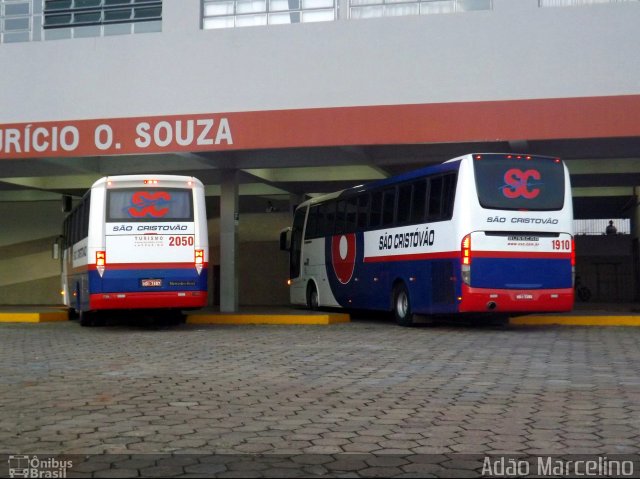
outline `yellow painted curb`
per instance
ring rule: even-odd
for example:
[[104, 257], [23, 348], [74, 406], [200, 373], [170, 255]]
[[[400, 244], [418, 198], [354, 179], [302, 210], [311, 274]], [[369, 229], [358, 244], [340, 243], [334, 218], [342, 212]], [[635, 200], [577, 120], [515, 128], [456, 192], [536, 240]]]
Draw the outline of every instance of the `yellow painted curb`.
[[640, 326], [640, 315], [588, 316], [560, 316], [532, 315], [530, 316], [525, 316], [510, 318], [510, 324], [515, 325], [557, 325], [580, 326]]
[[47, 322], [66, 321], [68, 320], [68, 316], [67, 312], [56, 312], [36, 313], [38, 312], [30, 313], [17, 313], [0, 313], [0, 322], [5, 323], [36, 323]]
[[296, 325], [324, 325], [350, 322], [350, 314], [337, 313], [336, 314], [296, 315], [242, 314], [199, 314], [189, 315], [187, 318], [187, 324], [233, 324], [237, 325], [250, 324]]

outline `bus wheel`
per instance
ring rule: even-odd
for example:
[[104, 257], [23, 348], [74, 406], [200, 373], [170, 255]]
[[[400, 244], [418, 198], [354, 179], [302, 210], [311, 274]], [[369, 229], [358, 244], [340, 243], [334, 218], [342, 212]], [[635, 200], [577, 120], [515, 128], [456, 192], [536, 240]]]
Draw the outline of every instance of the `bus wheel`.
[[307, 308], [314, 311], [318, 309], [319, 305], [318, 300], [318, 293], [314, 283], [310, 281], [307, 288]]
[[94, 326], [94, 318], [92, 313], [88, 311], [84, 311], [80, 310], [79, 313], [79, 322], [81, 326], [86, 327], [90, 327]]
[[414, 316], [411, 307], [410, 299], [408, 291], [404, 283], [400, 283], [394, 288], [393, 297], [393, 309], [395, 320], [400, 326], [413, 326], [414, 323], [413, 318]]

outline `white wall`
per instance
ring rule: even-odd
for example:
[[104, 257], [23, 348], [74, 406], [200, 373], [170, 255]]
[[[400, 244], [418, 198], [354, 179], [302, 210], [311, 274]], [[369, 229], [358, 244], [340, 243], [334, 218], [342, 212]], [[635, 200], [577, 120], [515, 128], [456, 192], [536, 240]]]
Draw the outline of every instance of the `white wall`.
[[0, 123], [179, 114], [343, 106], [640, 94], [640, 62], [636, 62], [640, 35], [640, 2], [618, 3], [562, 8], [537, 8], [537, 0], [494, 0], [494, 10], [462, 13], [242, 28], [204, 31], [200, 29], [200, 0], [165, 0], [162, 33], [9, 44], [0, 44]]

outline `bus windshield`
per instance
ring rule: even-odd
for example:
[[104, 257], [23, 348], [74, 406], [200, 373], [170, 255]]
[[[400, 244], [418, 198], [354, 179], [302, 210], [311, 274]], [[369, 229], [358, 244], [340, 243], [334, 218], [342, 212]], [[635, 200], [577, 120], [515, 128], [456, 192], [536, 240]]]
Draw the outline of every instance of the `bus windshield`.
[[193, 221], [192, 191], [187, 189], [132, 188], [109, 190], [107, 202], [107, 222], [119, 221]]
[[564, 204], [565, 188], [564, 168], [562, 162], [554, 158], [517, 155], [474, 155], [474, 164], [476, 183], [480, 205], [484, 208], [506, 210], [523, 210], [540, 211], [561, 210]]

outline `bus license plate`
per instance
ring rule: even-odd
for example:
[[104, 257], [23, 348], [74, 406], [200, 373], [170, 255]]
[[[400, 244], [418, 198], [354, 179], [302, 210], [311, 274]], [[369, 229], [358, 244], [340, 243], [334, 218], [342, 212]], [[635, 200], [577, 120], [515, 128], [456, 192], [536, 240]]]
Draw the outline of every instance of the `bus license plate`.
[[141, 286], [144, 287], [161, 287], [162, 285], [162, 279], [142, 279], [141, 282]]

